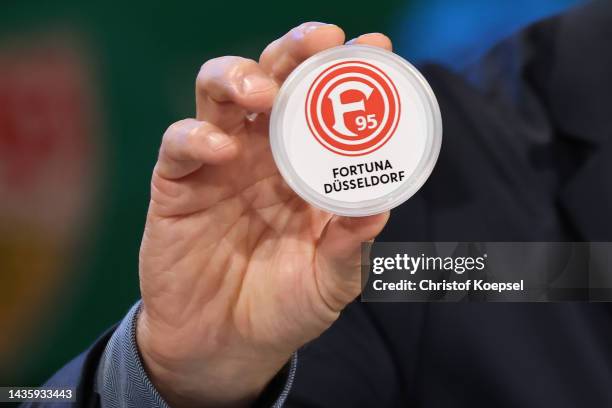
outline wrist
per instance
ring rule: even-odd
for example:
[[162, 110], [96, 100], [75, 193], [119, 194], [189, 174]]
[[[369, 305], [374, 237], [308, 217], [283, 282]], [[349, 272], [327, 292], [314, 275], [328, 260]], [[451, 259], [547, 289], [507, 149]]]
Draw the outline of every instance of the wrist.
[[238, 407], [247, 406], [257, 399], [264, 388], [291, 358], [291, 352], [283, 353], [263, 353], [246, 346], [231, 346], [224, 344], [214, 349], [200, 350], [196, 353], [190, 353], [157, 329], [153, 331], [144, 307], [137, 320], [136, 333], [136, 340], [144, 367], [150, 379], [162, 397], [174, 408], [197, 406], [226, 407]]

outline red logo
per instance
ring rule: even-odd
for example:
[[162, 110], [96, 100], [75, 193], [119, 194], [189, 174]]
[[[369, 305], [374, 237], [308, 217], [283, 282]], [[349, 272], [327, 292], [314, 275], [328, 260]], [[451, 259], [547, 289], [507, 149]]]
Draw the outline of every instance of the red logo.
[[338, 154], [348, 156], [358, 156], [370, 153], [380, 148], [391, 138], [397, 127], [400, 115], [400, 101], [396, 87], [388, 76], [374, 65], [359, 61], [347, 61], [333, 65], [325, 70], [315, 79], [308, 92], [306, 100], [306, 119], [311, 132], [319, 143], [329, 150]]

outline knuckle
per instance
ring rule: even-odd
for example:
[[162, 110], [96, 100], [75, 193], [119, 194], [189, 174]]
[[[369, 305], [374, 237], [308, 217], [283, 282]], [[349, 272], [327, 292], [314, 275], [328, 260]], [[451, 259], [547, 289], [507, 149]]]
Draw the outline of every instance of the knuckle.
[[226, 59], [231, 57], [226, 56], [222, 56], [220, 57], [216, 57], [208, 60], [203, 63], [200, 68], [199, 73], [200, 74], [204, 74], [208, 72], [216, 66], [222, 64]]
[[193, 119], [182, 119], [170, 125], [163, 134], [162, 139], [161, 151], [171, 151], [175, 150], [180, 139], [182, 134], [190, 134], [189, 129], [196, 128], [197, 122]]
[[212, 79], [228, 75], [242, 68], [258, 64], [254, 60], [238, 56], [223, 56], [208, 60], [201, 66], [197, 76], [197, 81], [200, 82], [206, 83]]
[[[208, 129], [203, 125], [201, 125], [196, 127], [192, 127], [186, 130], [183, 137], [184, 139], [184, 145], [188, 147], [188, 148], [193, 146], [197, 143], [199, 138], [204, 134], [206, 138], [208, 135]], [[203, 128], [206, 133], [202, 133]]]
[[278, 38], [267, 45], [264, 49], [260, 55], [259, 59], [259, 63], [263, 65], [266, 65], [271, 63], [274, 57], [274, 51], [278, 48], [280, 43], [281, 43], [282, 38]]
[[200, 68], [196, 77], [196, 88], [201, 89], [205, 89], [208, 85], [213, 77], [217, 76], [222, 66], [226, 65], [226, 60], [231, 57], [223, 56], [224, 57], [219, 57], [208, 60], [202, 64]]
[[196, 94], [204, 94], [208, 93], [217, 94], [221, 93], [226, 94], [234, 94], [238, 92], [240, 88], [240, 82], [245, 74], [259, 69], [259, 64], [254, 60], [238, 56], [225, 56], [209, 60], [202, 65], [196, 79]]
[[202, 64], [200, 68], [196, 77], [196, 87], [204, 87], [207, 77], [209, 77], [211, 71], [213, 71], [215, 65], [219, 64], [219, 62], [225, 57], [220, 57], [208, 60]]
[[186, 120], [184, 119], [185, 120], [180, 120], [171, 124], [165, 131], [162, 137], [162, 141], [164, 142], [168, 142], [174, 135], [180, 131], [181, 127], [185, 124]]

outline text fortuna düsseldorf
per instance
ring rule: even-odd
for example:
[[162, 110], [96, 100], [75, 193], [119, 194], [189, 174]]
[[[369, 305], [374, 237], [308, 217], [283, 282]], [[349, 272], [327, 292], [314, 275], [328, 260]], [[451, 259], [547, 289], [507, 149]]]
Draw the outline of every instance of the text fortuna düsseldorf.
[[[324, 194], [371, 187], [382, 184], [397, 183], [403, 181], [405, 177], [405, 171], [393, 171], [393, 168], [389, 160], [383, 160], [379, 161], [369, 162], [334, 168], [332, 170], [333, 182], [324, 184]], [[385, 172], [381, 174], [373, 174], [371, 173]]]

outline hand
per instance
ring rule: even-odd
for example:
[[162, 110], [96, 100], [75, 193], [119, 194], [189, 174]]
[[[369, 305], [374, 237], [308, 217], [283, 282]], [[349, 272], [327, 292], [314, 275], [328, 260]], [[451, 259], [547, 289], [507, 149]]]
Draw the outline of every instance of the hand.
[[[239, 57], [222, 57], [208, 61], [202, 67], [196, 82], [197, 117], [174, 123], [165, 133], [151, 183], [151, 199], [140, 254], [140, 277], [143, 307], [137, 326], [137, 340], [147, 371], [163, 397], [173, 406], [240, 406], [250, 403], [300, 346], [318, 336], [336, 320], [340, 312], [360, 291], [360, 243], [375, 238], [386, 222], [389, 213], [357, 219], [335, 216], [312, 207], [296, 195], [284, 182], [273, 161], [268, 138], [269, 111], [281, 83], [301, 61], [322, 50], [343, 44], [345, 33], [337, 26], [318, 23], [304, 23], [269, 45], [262, 53], [259, 62]], [[391, 48], [390, 41], [383, 34], [366, 34], [351, 42]]]

